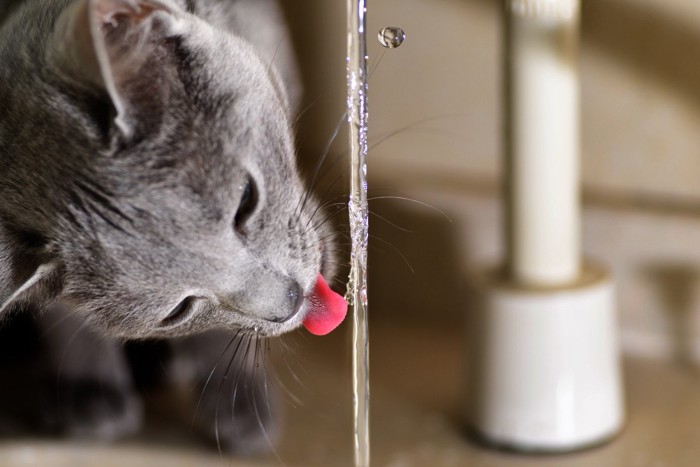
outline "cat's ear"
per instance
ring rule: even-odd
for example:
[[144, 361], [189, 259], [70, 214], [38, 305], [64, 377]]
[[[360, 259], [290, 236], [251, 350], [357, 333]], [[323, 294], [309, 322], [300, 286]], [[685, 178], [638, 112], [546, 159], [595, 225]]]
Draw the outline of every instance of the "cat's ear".
[[[82, 77], [106, 92], [116, 113], [115, 123], [119, 130], [127, 137], [132, 135], [141, 115], [138, 106], [153, 108], [150, 101], [158, 98], [159, 93], [157, 76], [158, 66], [155, 60], [164, 38], [172, 34], [177, 24], [173, 10], [167, 4], [154, 0], [78, 0], [62, 14], [57, 23], [56, 32], [58, 36], [56, 43], [60, 44], [60, 54], [66, 65], [79, 72]], [[146, 71], [148, 65], [154, 66]], [[150, 80], [151, 88], [146, 85]]]
[[32, 275], [19, 286], [10, 297], [0, 304], [0, 319], [4, 317], [9, 311], [19, 308], [30, 303], [35, 303], [42, 304], [53, 301], [60, 293], [62, 289], [62, 269], [59, 265], [52, 263], [46, 263], [39, 266]]

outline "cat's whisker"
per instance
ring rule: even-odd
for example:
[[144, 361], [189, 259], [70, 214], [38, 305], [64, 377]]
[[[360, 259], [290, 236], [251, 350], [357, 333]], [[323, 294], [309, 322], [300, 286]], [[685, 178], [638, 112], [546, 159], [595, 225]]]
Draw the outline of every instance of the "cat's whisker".
[[[291, 389], [287, 386], [277, 373], [277, 365], [271, 364], [269, 368], [270, 371], [275, 380], [276, 386], [280, 387], [287, 398], [287, 402], [294, 408], [304, 405], [303, 401], [293, 393]], [[268, 352], [272, 353], [271, 347], [268, 347]], [[268, 345], [270, 344], [271, 340], [268, 340]], [[273, 360], [270, 356], [268, 360]], [[287, 365], [287, 369], [291, 370]], [[275, 339], [276, 342], [280, 339]]]
[[[335, 286], [330, 288], [335, 289], [341, 286], [345, 286], [345, 282], [343, 280], [337, 279], [333, 279], [333, 284]], [[347, 262], [340, 263], [338, 262], [329, 262], [328, 264], [338, 268], [340, 268], [343, 266], [347, 266]]]
[[[347, 195], [340, 195], [333, 197], [328, 200], [322, 204], [320, 203], [309, 217], [309, 219], [306, 224], [304, 228], [308, 228], [309, 225], [313, 220], [317, 213], [321, 210], [325, 209], [328, 205], [329, 202], [338, 199], [347, 197]], [[334, 180], [326, 189], [326, 190], [320, 198], [320, 199], [324, 199], [337, 182], [339, 181], [344, 174], [342, 173], [337, 176]]]
[[379, 254], [382, 256], [387, 256], [388, 254], [386, 251], [374, 245], [369, 245], [368, 248], [368, 250], [372, 252], [372, 253]]
[[[287, 344], [280, 340], [276, 341], [286, 348], [281, 349], [282, 358], [296, 384], [298, 384], [302, 390], [306, 392], [310, 392], [310, 389], [308, 387], [297, 374], [290, 362], [287, 358], [289, 356], [296, 357], [296, 354]], [[304, 366], [300, 364], [300, 370], [304, 372], [307, 376], [308, 374]]]
[[273, 413], [269, 404], [270, 399], [268, 388], [268, 373], [270, 370], [268, 366], [269, 357], [271, 349], [270, 343], [270, 339], [264, 339], [264, 343], [262, 355], [262, 358], [264, 366], [263, 371], [264, 377], [264, 381], [265, 399], [267, 403], [268, 413]]
[[[348, 253], [348, 249], [346, 248], [335, 248], [333, 249], [329, 249], [328, 252], [335, 253]], [[329, 261], [330, 264], [345, 264], [345, 262], [342, 263], [338, 260], [332, 260], [334, 261]], [[351, 245], [348, 242], [347, 244], [340, 245], [340, 246], [344, 246], [346, 247]]]
[[382, 216], [371, 210], [369, 210], [369, 214], [381, 220], [390, 225], [403, 232], [409, 233], [413, 233], [415, 232], [409, 229], [405, 228], [404, 228], [398, 225], [386, 218]]
[[[49, 326], [44, 329], [40, 335], [42, 339], [48, 336], [49, 333], [53, 331], [66, 321], [72, 318], [76, 318], [74, 314], [67, 314], [60, 318], [53, 323]], [[36, 322], [36, 318], [32, 312], [32, 317]]]
[[[247, 340], [249, 349], [250, 335], [244, 334], [234, 350], [228, 365], [218, 387], [216, 396], [215, 411], [214, 422], [215, 438], [219, 455], [223, 460], [223, 454], [221, 446], [219, 431], [218, 416], [219, 403], [220, 401], [222, 388], [227, 380], [232, 365], [238, 354], [240, 348], [243, 341]], [[238, 377], [240, 379], [240, 371]], [[237, 386], [238, 379], [235, 385]], [[234, 396], [234, 403], [235, 401], [235, 394]]]
[[235, 404], [237, 399], [238, 391], [239, 384], [241, 380], [241, 376], [244, 372], [246, 370], [246, 366], [248, 362], [248, 358], [252, 341], [255, 336], [253, 335], [247, 335], [246, 349], [243, 354], [234, 385], [233, 386], [233, 391], [231, 401], [231, 415], [232, 421], [235, 417]]
[[[331, 159], [329, 164], [325, 167], [318, 177], [318, 182], [325, 179], [325, 178], [330, 171], [336, 167], [336, 165], [349, 153], [346, 151], [340, 151], [342, 152], [335, 153]], [[334, 187], [339, 180], [347, 174], [343, 171], [340, 171], [339, 175], [331, 182], [327, 188], [327, 192]], [[312, 192], [315, 187], [316, 186], [312, 186], [311, 188]]]
[[[341, 121], [335, 129], [331, 138], [327, 143], [322, 154], [322, 156], [318, 163], [306, 193], [301, 204], [300, 210], [302, 212], [310, 194], [313, 191], [316, 181], [324, 178], [326, 174], [338, 161], [343, 156], [347, 154], [347, 151], [339, 152], [333, 159], [332, 163], [325, 168], [324, 171], [319, 174], [321, 167], [329, 155], [330, 147], [337, 136]], [[369, 146], [370, 150], [375, 149], [385, 142], [398, 135], [411, 129], [415, 129], [419, 125], [431, 121], [459, 116], [459, 114], [445, 114], [436, 116], [428, 117], [396, 129], [370, 137], [370, 140], [378, 137], [380, 139], [372, 142]], [[325, 198], [325, 196], [345, 173], [343, 171], [327, 188], [321, 199]], [[320, 209], [318, 207], [310, 218], [313, 218], [316, 212]], [[302, 215], [300, 211], [296, 217]], [[344, 113], [343, 118], [348, 115]]]
[[233, 343], [241, 334], [241, 329], [231, 339], [228, 344], [220, 355], [211, 371], [208, 376], [198, 399], [192, 421], [190, 426], [190, 430], [192, 430], [194, 426], [203, 397], [206, 390], [218, 366], [225, 354], [229, 349]]
[[338, 202], [331, 207], [334, 209], [328, 209], [323, 212], [324, 217], [322, 217], [323, 221], [319, 224], [319, 223], [314, 224], [314, 228], [318, 228], [326, 219], [330, 217], [334, 217], [338, 214], [348, 210], [348, 203], [344, 202]]
[[314, 188], [318, 174], [330, 151], [332, 145], [338, 135], [343, 123], [345, 122], [347, 116], [347, 112], [344, 112], [333, 131], [331, 137], [327, 142], [322, 152], [322, 154], [317, 164], [312, 177], [305, 192], [300, 204], [297, 215], [297, 222]]
[[[319, 238], [319, 241], [322, 242], [330, 239], [334, 239], [343, 238], [349, 240], [349, 237], [344, 236], [334, 233], [330, 233], [328, 234], [323, 236]], [[325, 251], [334, 251], [334, 248], [329, 248]], [[335, 244], [331, 246], [335, 247]]]
[[334, 217], [338, 214], [348, 210], [348, 203], [344, 202], [340, 203], [336, 204], [338, 205], [333, 206], [333, 208], [330, 213], [326, 212], [325, 213], [326, 217], [330, 216]]
[[283, 338], [277, 339], [276, 342], [281, 350], [283, 351], [282, 355], [290, 355], [296, 357], [294, 358], [298, 357], [297, 350], [290, 345], [286, 340], [284, 337]]
[[[261, 418], [257, 402], [257, 398], [255, 392], [255, 387], [251, 386], [250, 391], [251, 389], [250, 397], [252, 400], [257, 421], [262, 433], [272, 452], [275, 457], [282, 465], [287, 465], [281, 458], [277, 450], [268, 433], [264, 423]], [[258, 339], [255, 339], [255, 347], [253, 373], [253, 381], [257, 381], [257, 372], [260, 366], [259, 355], [260, 348]], [[264, 375], [264, 387], [268, 413], [271, 413], [271, 409], [269, 403], [267, 388], [267, 377]], [[265, 372], [264, 365], [261, 371]]]
[[57, 401], [60, 407], [60, 389], [62, 373], [64, 364], [70, 348], [73, 343], [81, 331], [82, 332], [87, 326], [87, 322], [85, 319], [81, 324], [75, 331], [71, 336], [67, 342], [58, 366], [57, 370], [56, 379]]
[[298, 113], [291, 125], [293, 129], [297, 130], [296, 129], [302, 118], [314, 105], [316, 105], [319, 99], [317, 98], [310, 103], [299, 112]]
[[331, 214], [326, 216], [326, 217], [323, 221], [319, 223], [314, 225], [314, 229], [319, 229], [328, 222], [333, 219], [339, 214], [347, 210], [347, 206], [342, 206], [342, 207], [338, 209], [334, 212]]
[[[348, 235], [341, 232], [335, 231], [329, 231], [329, 232], [324, 235], [325, 236], [320, 237], [320, 240], [334, 239], [338, 239], [340, 238], [350, 240], [350, 238]], [[322, 220], [320, 220], [319, 225], [324, 225], [321, 223], [325, 222], [325, 218]]]
[[[463, 117], [463, 114], [443, 114], [425, 118], [411, 123], [399, 128], [391, 130], [375, 135], [369, 136], [370, 143], [369, 150], [375, 149], [385, 142], [398, 135], [412, 129], [416, 129], [418, 126], [427, 122], [450, 118]], [[340, 124], [334, 131], [330, 139], [324, 147], [321, 159], [315, 169], [314, 175], [311, 180], [308, 192], [312, 192], [316, 179], [322, 179], [329, 169], [333, 167], [341, 157], [347, 155], [348, 151], [342, 151], [336, 154], [331, 165], [326, 167], [319, 178], [319, 172], [323, 163], [329, 155], [330, 147], [337, 136]], [[438, 131], [432, 128], [425, 128], [425, 130]], [[331, 187], [338, 181], [335, 178], [333, 183], [331, 183]], [[346, 175], [343, 171], [340, 176]], [[345, 118], [347, 114], [343, 114], [343, 119]], [[343, 122], [342, 118], [339, 124]], [[322, 195], [321, 199], [326, 197]]]
[[[339, 243], [335, 244], [338, 246], [336, 247], [348, 247], [352, 246], [351, 240], [347, 242]], [[345, 251], [345, 249], [339, 248], [338, 248], [329, 251], [334, 251], [341, 252]]]
[[[340, 243], [336, 243], [334, 249], [330, 250], [343, 255], [347, 254], [348, 255], [351, 253], [352, 241], [349, 239], [346, 240], [348, 241]], [[339, 259], [337, 258], [333, 260], [340, 261], [348, 266], [347, 258], [343, 258]]]
[[267, 70], [267, 74], [269, 75], [271, 71], [276, 57], [282, 44], [285, 40], [285, 37], [281, 37], [279, 41], [272, 56], [272, 57], [269, 62]]
[[[329, 204], [326, 206], [322, 206], [327, 209], [334, 208], [341, 210], [344, 209], [347, 209], [347, 203], [343, 202], [339, 202], [335, 203]], [[305, 227], [308, 228], [309, 224], [315, 220], [312, 215], [312, 217], [307, 221], [307, 223]], [[314, 217], [318, 211], [323, 207], [319, 206], [314, 213]], [[314, 225], [315, 228], [318, 228], [318, 225]], [[344, 207], [342, 209], [340, 207]], [[321, 211], [324, 212], [326, 211]], [[323, 224], [318, 224], [321, 225]]]
[[[369, 139], [373, 141], [369, 146], [369, 150], [375, 149], [385, 142], [393, 137], [412, 129], [416, 129], [420, 125], [429, 122], [445, 119], [454, 119], [458, 117], [464, 117], [464, 114], [443, 114], [424, 118], [401, 127], [371, 136]], [[429, 130], [438, 131], [431, 128], [427, 128], [424, 130]]]
[[337, 238], [342, 238], [348, 240], [348, 241], [351, 240], [350, 234], [349, 233], [339, 232], [335, 232], [328, 235], [333, 235]]
[[331, 201], [341, 198], [347, 198], [347, 195], [343, 194], [344, 195], [339, 195], [330, 199], [323, 205], [322, 204], [322, 208], [329, 208], [338, 206], [342, 206], [347, 207], [347, 202], [339, 202], [331, 203]]
[[377, 196], [375, 197], [368, 198], [368, 202], [372, 201], [383, 200], [400, 200], [409, 202], [417, 204], [435, 211], [440, 214], [448, 221], [453, 224], [453, 221], [445, 212], [438, 208], [430, 204], [411, 198], [404, 197], [400, 196]]
[[389, 242], [375, 235], [370, 234], [369, 237], [382, 243], [386, 245], [396, 252], [403, 260], [410, 270], [410, 272], [415, 274], [415, 271], [406, 257], [399, 249]]
[[380, 55], [374, 64], [372, 65], [368, 74], [368, 81], [372, 79], [373, 76], [379, 65], [384, 57], [386, 50], [382, 49]]
[[[300, 210], [302, 212], [304, 206], [307, 201], [309, 194], [313, 191], [318, 174], [330, 151], [332, 145], [338, 135], [343, 123], [347, 120], [347, 112], [344, 112], [340, 118], [329, 139], [323, 149], [319, 160], [315, 168], [314, 173], [309, 183], [309, 187], [303, 199]], [[368, 79], [371, 78], [382, 60], [385, 51], [383, 51], [377, 61], [373, 66], [369, 74]], [[299, 121], [301, 114], [305, 113], [310, 107], [318, 101], [317, 99], [307, 106], [295, 120], [295, 124]], [[339, 157], [346, 153], [340, 153], [333, 159], [335, 159], [331, 167], [335, 165]]]

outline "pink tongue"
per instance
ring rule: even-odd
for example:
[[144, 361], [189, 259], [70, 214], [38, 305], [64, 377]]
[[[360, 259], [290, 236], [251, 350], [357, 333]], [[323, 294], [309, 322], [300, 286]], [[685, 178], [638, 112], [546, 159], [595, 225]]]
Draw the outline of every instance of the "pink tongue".
[[311, 333], [315, 335], [326, 335], [335, 329], [344, 319], [347, 313], [347, 303], [344, 298], [330, 289], [322, 275], [319, 274], [316, 284], [312, 293], [307, 297], [311, 307], [303, 321], [304, 327]]

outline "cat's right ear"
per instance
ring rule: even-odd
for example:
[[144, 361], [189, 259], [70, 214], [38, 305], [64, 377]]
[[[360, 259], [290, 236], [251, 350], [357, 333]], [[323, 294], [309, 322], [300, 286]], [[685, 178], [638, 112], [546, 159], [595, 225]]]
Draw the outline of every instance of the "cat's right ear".
[[9, 312], [23, 307], [30, 303], [35, 303], [41, 305], [54, 300], [60, 293], [62, 289], [62, 272], [61, 267], [53, 263], [47, 263], [39, 266], [32, 275], [19, 286], [10, 297], [5, 300], [0, 306], [0, 321]]
[[121, 133], [127, 137], [132, 136], [144, 113], [138, 106], [151, 110], [155, 107], [153, 100], [158, 98], [159, 89], [153, 74], [159, 72], [157, 63], [148, 74], [151, 86], [145, 93], [143, 83], [138, 83], [139, 79], [144, 78], [143, 68], [152, 62], [157, 53], [159, 39], [172, 33], [176, 26], [175, 14], [168, 5], [156, 0], [77, 0], [60, 15], [55, 27], [54, 52], [61, 68], [76, 79], [83, 80], [107, 94], [115, 113], [114, 122]]

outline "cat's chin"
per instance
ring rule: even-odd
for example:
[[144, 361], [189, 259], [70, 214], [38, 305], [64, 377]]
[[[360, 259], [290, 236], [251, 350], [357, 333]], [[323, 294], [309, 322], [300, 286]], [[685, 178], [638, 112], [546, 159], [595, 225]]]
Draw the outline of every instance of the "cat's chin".
[[[138, 340], [183, 337], [202, 333], [214, 330], [225, 330], [244, 335], [252, 335], [260, 337], [276, 337], [298, 329], [303, 325], [310, 307], [304, 306], [300, 311], [282, 322], [276, 322], [239, 314], [228, 311], [222, 313], [215, 319], [208, 317], [193, 317], [191, 320], [167, 327], [156, 327], [149, 330], [144, 328], [137, 332], [132, 329], [126, 330], [111, 330], [106, 333], [115, 337], [128, 340]], [[225, 318], [221, 319], [223, 314]]]
[[276, 337], [298, 329], [302, 326], [302, 320], [300, 317], [304, 313], [299, 313], [283, 323], [279, 323], [270, 321], [264, 321], [257, 325], [255, 325], [251, 328], [243, 330], [245, 332], [262, 337]]

